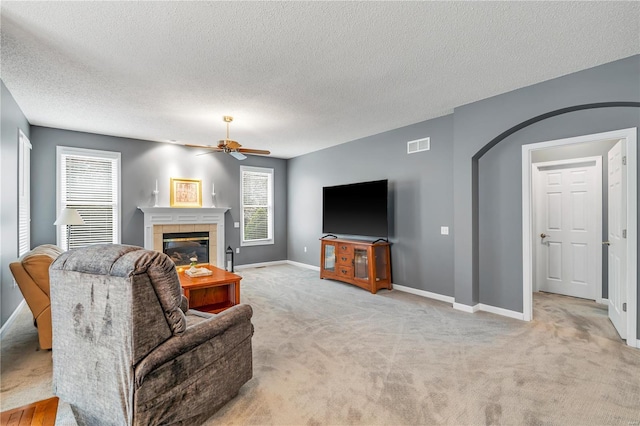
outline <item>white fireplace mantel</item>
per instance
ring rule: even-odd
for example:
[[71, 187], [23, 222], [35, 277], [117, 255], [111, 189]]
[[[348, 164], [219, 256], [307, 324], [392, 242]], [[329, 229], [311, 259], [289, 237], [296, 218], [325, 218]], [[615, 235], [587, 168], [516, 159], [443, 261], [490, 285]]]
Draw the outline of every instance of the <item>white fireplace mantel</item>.
[[217, 244], [216, 259], [218, 265], [224, 265], [224, 248], [226, 247], [224, 243], [225, 227], [224, 214], [231, 208], [225, 207], [181, 208], [168, 207], [137, 207], [144, 213], [144, 249], [154, 250], [154, 236], [153, 225], [160, 225], [185, 224], [217, 224]]

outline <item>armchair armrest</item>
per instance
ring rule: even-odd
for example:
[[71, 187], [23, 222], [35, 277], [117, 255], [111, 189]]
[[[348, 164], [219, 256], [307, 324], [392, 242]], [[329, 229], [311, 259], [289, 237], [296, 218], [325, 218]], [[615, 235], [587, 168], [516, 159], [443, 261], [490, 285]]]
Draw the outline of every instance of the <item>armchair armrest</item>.
[[183, 333], [170, 338], [151, 351], [135, 368], [135, 380], [137, 388], [141, 386], [146, 375], [165, 363], [218, 336], [222, 335], [235, 327], [241, 329], [237, 331], [243, 337], [250, 337], [253, 333], [253, 328], [250, 321], [253, 313], [250, 305], [239, 304], [207, 320], [198, 323], [186, 329]]

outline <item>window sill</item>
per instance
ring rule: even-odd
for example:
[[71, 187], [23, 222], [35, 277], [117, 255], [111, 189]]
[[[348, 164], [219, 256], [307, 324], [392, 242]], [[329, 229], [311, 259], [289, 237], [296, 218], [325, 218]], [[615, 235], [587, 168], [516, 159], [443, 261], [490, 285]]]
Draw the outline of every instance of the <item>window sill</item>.
[[275, 244], [273, 239], [269, 239], [267, 240], [247, 241], [241, 241], [240, 245], [241, 247], [252, 246], [256, 246], [271, 245]]

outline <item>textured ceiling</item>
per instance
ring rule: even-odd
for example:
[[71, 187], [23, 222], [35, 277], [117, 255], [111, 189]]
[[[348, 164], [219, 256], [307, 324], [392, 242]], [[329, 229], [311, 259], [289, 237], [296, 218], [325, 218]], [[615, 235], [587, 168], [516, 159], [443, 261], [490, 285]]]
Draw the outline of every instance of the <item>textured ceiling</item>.
[[163, 142], [175, 139], [181, 143], [214, 144], [225, 135], [224, 115], [234, 115], [230, 136], [249, 148], [270, 149], [275, 157], [288, 158], [450, 113], [455, 107], [569, 73], [640, 53], [639, 2], [151, 2], [1, 2], [1, 77], [32, 124]]

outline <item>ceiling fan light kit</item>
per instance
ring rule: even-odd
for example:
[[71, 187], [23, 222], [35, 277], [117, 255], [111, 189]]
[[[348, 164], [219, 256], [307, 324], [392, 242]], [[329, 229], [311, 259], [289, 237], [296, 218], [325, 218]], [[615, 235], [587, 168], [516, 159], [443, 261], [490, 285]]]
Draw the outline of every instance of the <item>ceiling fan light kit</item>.
[[238, 142], [229, 138], [229, 123], [233, 121], [233, 116], [223, 116], [223, 119], [226, 123], [226, 139], [220, 140], [217, 146], [187, 145], [185, 146], [211, 149], [214, 152], [223, 152], [228, 154], [239, 160], [243, 160], [247, 158], [243, 153], [262, 155], [269, 155], [271, 151], [254, 149], [242, 148], [242, 145]]

